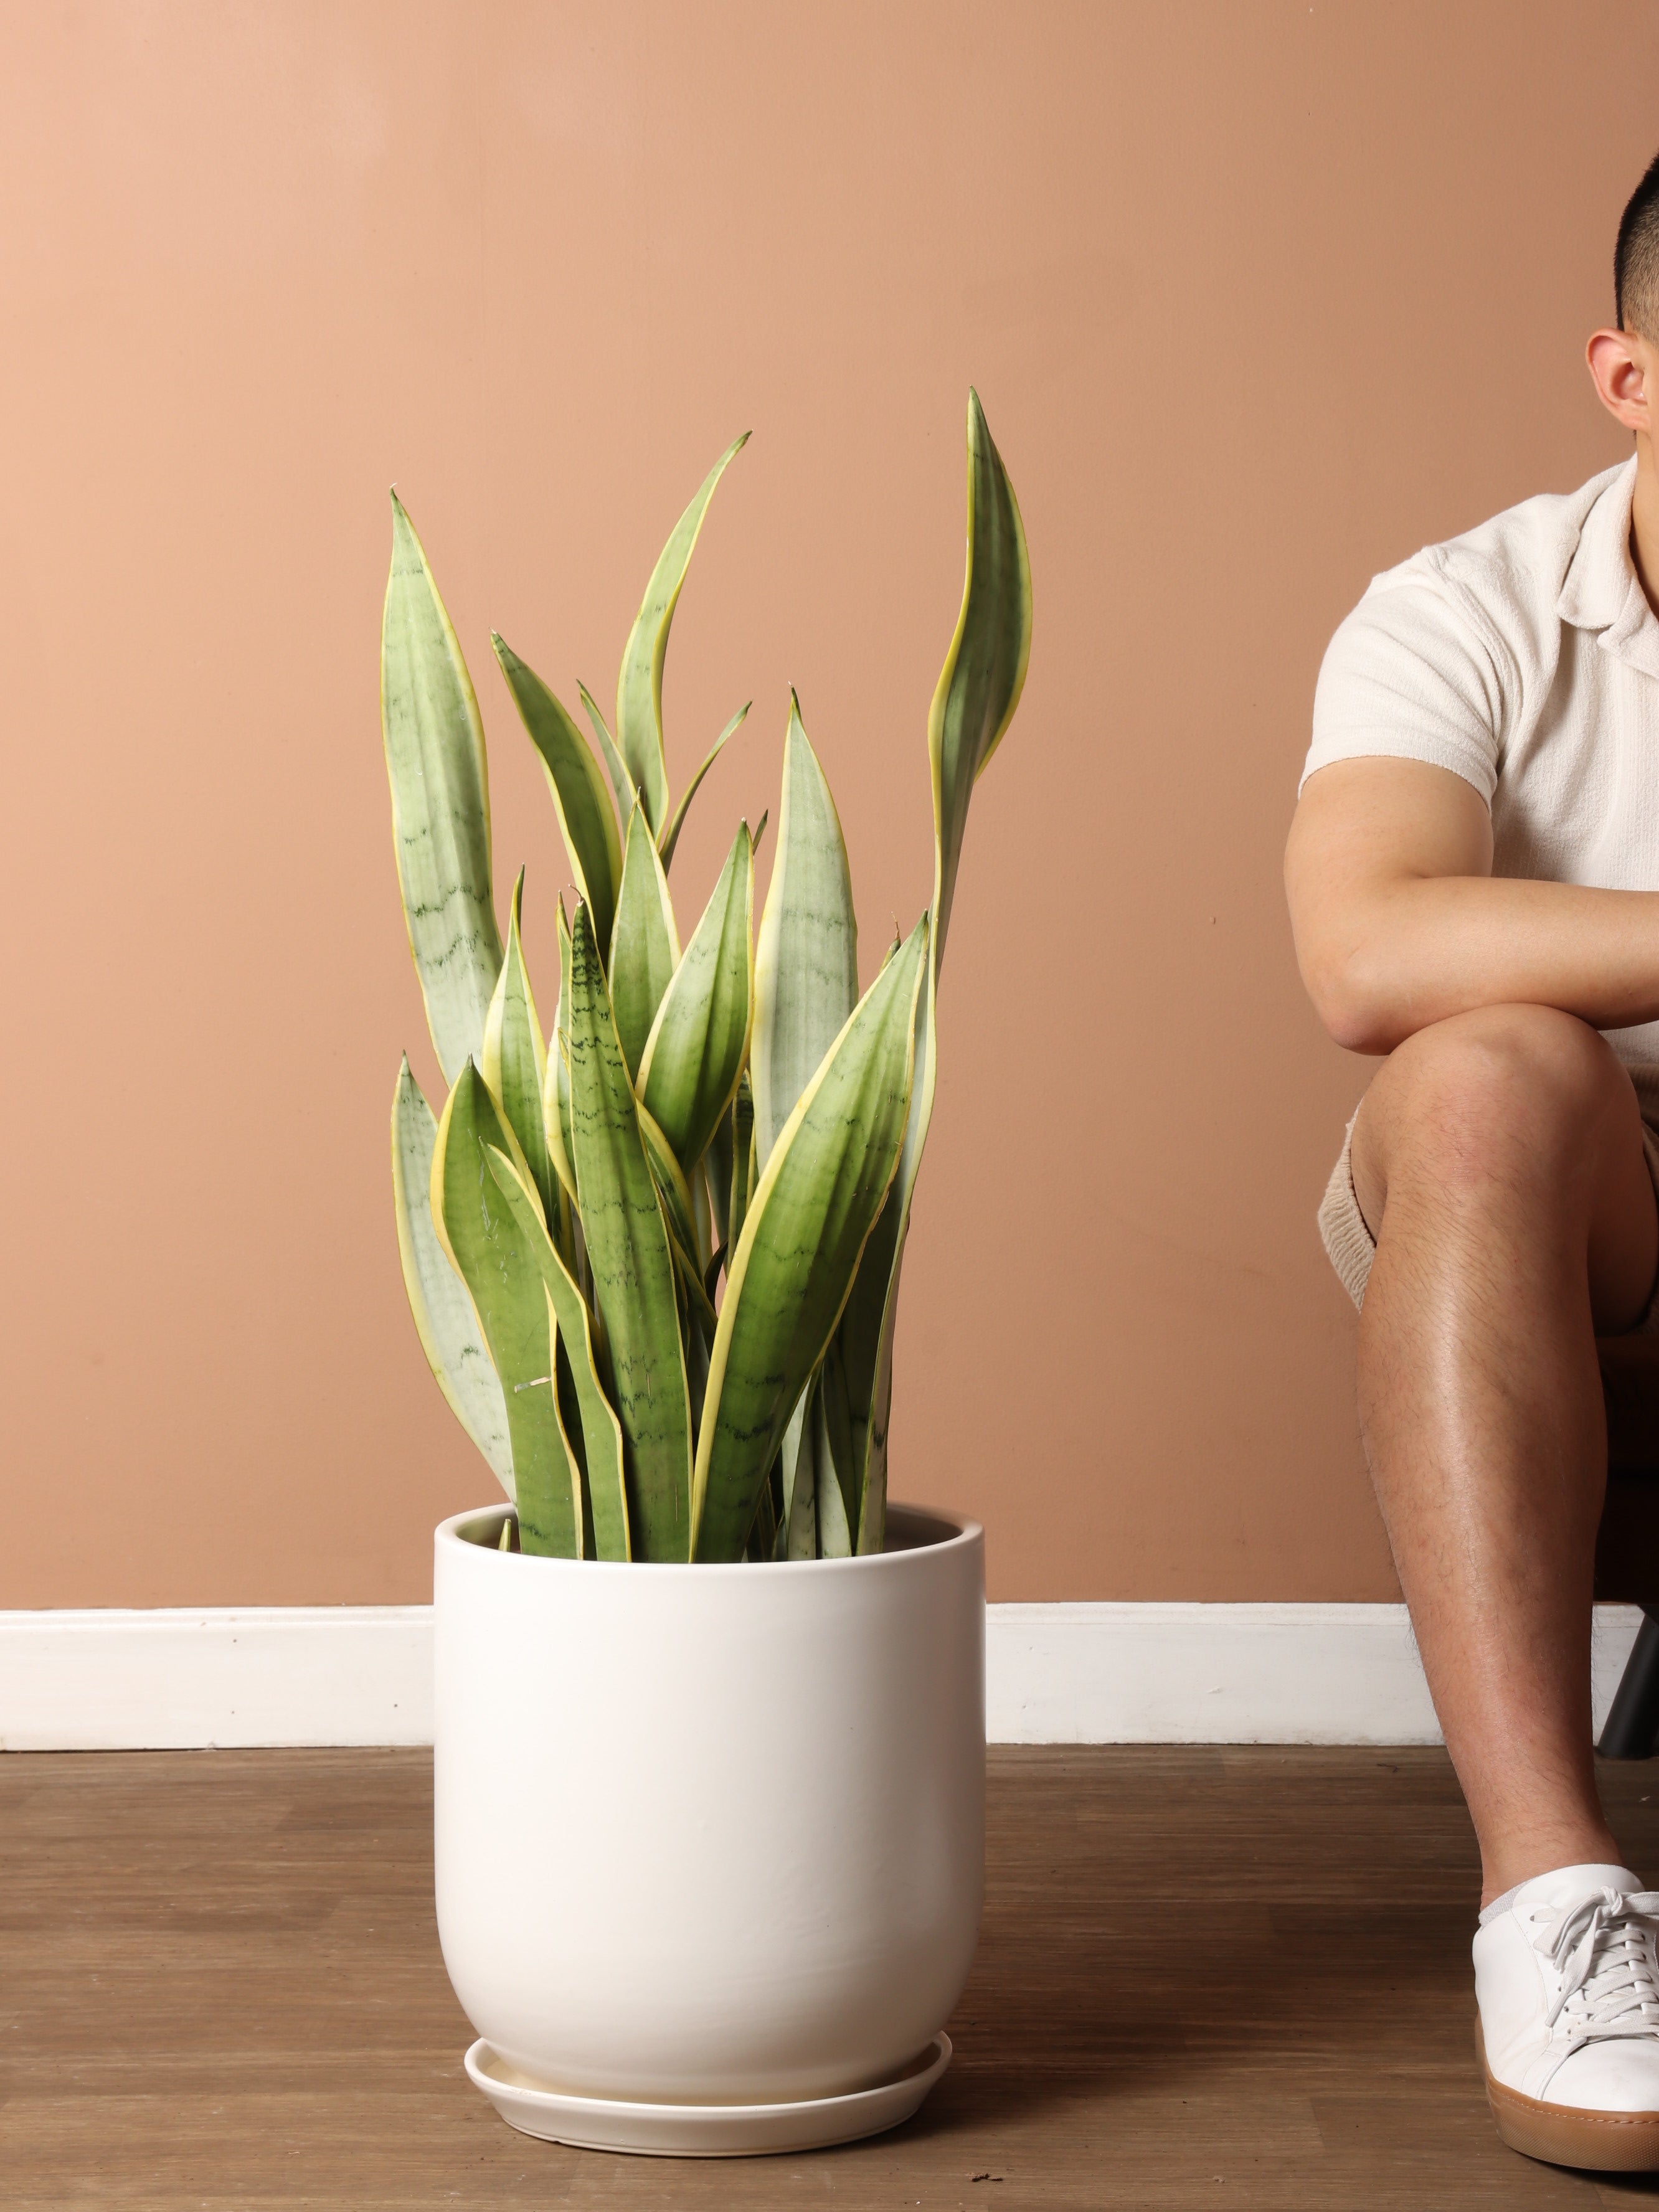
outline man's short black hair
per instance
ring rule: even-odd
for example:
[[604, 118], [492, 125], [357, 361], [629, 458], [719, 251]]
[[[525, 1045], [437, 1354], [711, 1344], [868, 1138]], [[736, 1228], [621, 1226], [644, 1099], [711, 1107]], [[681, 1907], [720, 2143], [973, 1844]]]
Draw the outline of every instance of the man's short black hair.
[[1636, 332], [1659, 343], [1659, 157], [1654, 157], [1624, 210], [1617, 235], [1614, 266], [1616, 317], [1620, 329]]

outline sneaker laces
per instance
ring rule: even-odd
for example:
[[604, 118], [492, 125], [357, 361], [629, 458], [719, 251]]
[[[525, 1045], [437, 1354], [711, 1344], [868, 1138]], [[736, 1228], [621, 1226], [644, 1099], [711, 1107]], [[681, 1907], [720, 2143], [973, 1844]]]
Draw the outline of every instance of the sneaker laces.
[[1659, 1934], [1659, 1891], [1622, 1892], [1607, 1886], [1559, 1911], [1539, 1911], [1529, 1917], [1543, 1929], [1534, 1940], [1534, 1948], [1548, 1959], [1562, 1979], [1546, 2020], [1551, 2030], [1565, 2014], [1565, 2039], [1556, 2064], [1590, 2041], [1659, 2034], [1659, 1958], [1656, 1954], [1656, 1938]]

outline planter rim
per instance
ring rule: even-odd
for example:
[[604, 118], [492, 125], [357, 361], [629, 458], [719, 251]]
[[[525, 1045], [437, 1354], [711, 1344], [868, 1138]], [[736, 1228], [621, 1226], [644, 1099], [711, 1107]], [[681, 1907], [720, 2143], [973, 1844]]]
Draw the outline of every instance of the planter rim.
[[850, 1558], [754, 1562], [603, 1561], [503, 1553], [492, 1545], [475, 1543], [460, 1534], [464, 1526], [501, 1516], [513, 1509], [509, 1501], [503, 1500], [446, 1517], [434, 1532], [436, 1545], [460, 1547], [469, 1556], [492, 1559], [503, 1569], [527, 1571], [553, 1571], [636, 1577], [642, 1571], [654, 1575], [692, 1577], [701, 1587], [716, 1577], [740, 1575], [750, 1580], [757, 1576], [767, 1576], [902, 1571], [905, 1561], [969, 1549], [983, 1540], [983, 1525], [957, 1511], [891, 1501], [887, 1512], [936, 1526], [939, 1537], [878, 1554], [858, 1554]]

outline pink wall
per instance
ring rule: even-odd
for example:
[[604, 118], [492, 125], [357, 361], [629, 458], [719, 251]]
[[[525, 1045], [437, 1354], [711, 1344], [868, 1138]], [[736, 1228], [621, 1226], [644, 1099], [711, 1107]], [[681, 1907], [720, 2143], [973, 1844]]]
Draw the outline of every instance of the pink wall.
[[434, 1074], [397, 903], [377, 721], [377, 635], [394, 478], [424, 536], [472, 662], [491, 736], [500, 887], [527, 860], [530, 952], [544, 979], [561, 866], [552, 813], [486, 649], [494, 623], [568, 696], [579, 675], [605, 696], [646, 573], [681, 503], [736, 429], [756, 434], [720, 492], [679, 615], [667, 694], [677, 781], [742, 698], [757, 710], [701, 798], [675, 882], [695, 913], [739, 812], [771, 800], [791, 680], [842, 801], [870, 957], [928, 895], [925, 714], [960, 592], [963, 397], [977, 383], [1023, 501], [1036, 580], [1036, 635], [1024, 708], [979, 795], [951, 938], [939, 1103], [907, 1272], [893, 1451], [895, 1489], [982, 1513], [998, 1597], [1388, 1597], [1394, 1589], [1350, 1411], [1352, 1318], [1316, 1243], [1311, 1211], [1365, 1068], [1322, 1039], [1294, 978], [1277, 873], [1322, 642], [1373, 570], [1535, 489], [1567, 487], [1620, 454], [1577, 358], [1607, 304], [1617, 211], [1659, 137], [1652, 9], [1510, 1], [785, 7], [129, 0], [13, 15], [0, 145], [0, 403], [8, 432], [0, 528], [8, 686], [0, 884], [9, 967], [2, 1605], [410, 1601], [426, 1594], [430, 1524], [492, 1488], [428, 1380], [404, 1308], [391, 1221], [385, 1126], [400, 1046]]

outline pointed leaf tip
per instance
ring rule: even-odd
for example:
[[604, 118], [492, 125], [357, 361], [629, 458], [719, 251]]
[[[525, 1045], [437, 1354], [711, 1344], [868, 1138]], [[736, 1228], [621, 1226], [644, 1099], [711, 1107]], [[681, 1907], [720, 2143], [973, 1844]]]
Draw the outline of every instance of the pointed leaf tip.
[[483, 727], [464, 655], [437, 590], [425, 552], [394, 488], [392, 492], [393, 538], [381, 635], [381, 715], [400, 888], [412, 952], [440, 1063], [448, 1080], [479, 1036], [503, 951], [491, 895], [488, 774]]
[[750, 1054], [758, 1160], [764, 1165], [780, 1129], [857, 1001], [856, 921], [845, 843], [830, 788], [804, 727], [792, 690], [792, 712], [785, 741], [780, 831], [757, 950], [755, 1029]]
[[670, 867], [690, 805], [726, 743], [743, 725], [753, 703], [750, 701], [734, 714], [714, 743], [682, 796], [671, 817], [659, 836], [658, 848], [665, 870]]
[[972, 787], [1006, 733], [1023, 690], [1030, 644], [1031, 599], [1029, 560], [1017, 501], [975, 392], [970, 386], [967, 427], [968, 552], [963, 603], [928, 720], [935, 821], [935, 972], [942, 963]]
[[540, 758], [575, 884], [586, 898], [602, 957], [607, 957], [622, 867], [622, 850], [605, 778], [586, 738], [554, 693], [497, 633], [492, 633], [492, 647], [531, 741]]
[[663, 671], [671, 628], [688, 567], [714, 489], [729, 463], [747, 441], [747, 431], [728, 447], [711, 469], [678, 521], [653, 570], [628, 640], [617, 682], [615, 742], [633, 786], [642, 796], [653, 838], [660, 837], [670, 813], [661, 708]]
[[748, 1051], [752, 1006], [753, 848], [744, 823], [734, 836], [719, 881], [660, 1000], [637, 1068], [637, 1090], [687, 1177], [690, 1177], [732, 1102]]

